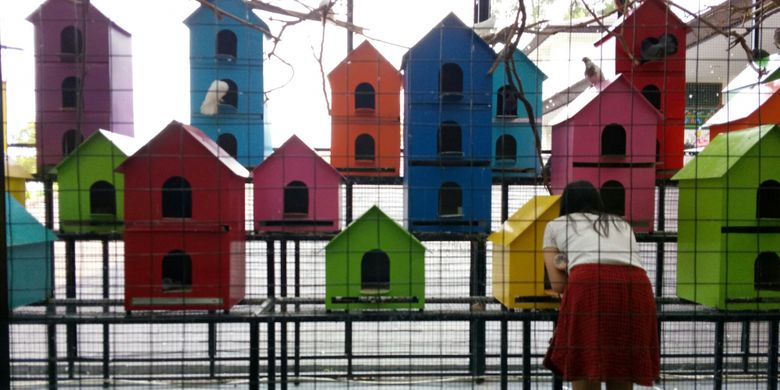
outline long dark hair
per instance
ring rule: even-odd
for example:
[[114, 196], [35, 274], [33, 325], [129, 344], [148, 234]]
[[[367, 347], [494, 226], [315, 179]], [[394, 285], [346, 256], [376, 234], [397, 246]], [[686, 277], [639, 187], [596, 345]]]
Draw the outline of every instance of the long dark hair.
[[561, 196], [560, 213], [561, 216], [567, 216], [574, 213], [587, 213], [596, 215], [597, 217], [593, 222], [593, 228], [600, 236], [608, 236], [610, 221], [618, 228], [619, 217], [607, 213], [599, 192], [589, 181], [581, 180], [568, 183]]

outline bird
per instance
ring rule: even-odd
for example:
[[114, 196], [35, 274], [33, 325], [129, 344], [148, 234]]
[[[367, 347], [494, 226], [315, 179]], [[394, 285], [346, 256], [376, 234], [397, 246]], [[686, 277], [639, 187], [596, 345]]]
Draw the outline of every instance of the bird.
[[774, 43], [776, 47], [776, 48], [780, 49], [780, 28], [776, 28], [774, 34]]
[[584, 74], [586, 78], [592, 86], [596, 86], [600, 84], [604, 80], [604, 76], [600, 68], [587, 57], [583, 57], [582, 60], [585, 65], [585, 70]]
[[660, 60], [677, 52], [678, 46], [676, 38], [671, 34], [664, 34], [657, 39], [653, 38], [644, 39], [641, 45], [640, 55], [642, 63], [650, 61]]
[[215, 115], [218, 113], [221, 100], [229, 90], [229, 86], [226, 81], [218, 80], [214, 80], [207, 91], [200, 108], [201, 114], [209, 116]]

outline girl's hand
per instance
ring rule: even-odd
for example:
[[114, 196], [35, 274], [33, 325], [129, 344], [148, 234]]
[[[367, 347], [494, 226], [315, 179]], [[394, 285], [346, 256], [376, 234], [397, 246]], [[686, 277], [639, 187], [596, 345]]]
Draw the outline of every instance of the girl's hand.
[[563, 253], [559, 253], [555, 255], [554, 260], [554, 262], [555, 268], [561, 271], [566, 272], [568, 267], [568, 260], [567, 256]]

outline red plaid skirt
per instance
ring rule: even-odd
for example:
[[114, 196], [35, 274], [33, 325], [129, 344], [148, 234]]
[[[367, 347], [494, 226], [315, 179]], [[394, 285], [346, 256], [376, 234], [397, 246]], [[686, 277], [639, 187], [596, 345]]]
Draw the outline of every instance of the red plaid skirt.
[[637, 267], [616, 265], [583, 264], [573, 268], [569, 276], [568, 283], [562, 299], [558, 320], [544, 364], [547, 368], [569, 381], [580, 380], [625, 380], [650, 387], [659, 374], [660, 359], [655, 301], [651, 285], [645, 271]]

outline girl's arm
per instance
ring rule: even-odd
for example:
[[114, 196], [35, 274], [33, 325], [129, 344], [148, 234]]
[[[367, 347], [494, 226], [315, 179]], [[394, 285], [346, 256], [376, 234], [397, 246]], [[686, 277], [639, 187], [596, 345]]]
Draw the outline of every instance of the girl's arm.
[[567, 282], [568, 278], [568, 274], [564, 271], [557, 269], [555, 262], [555, 256], [560, 253], [558, 249], [553, 247], [543, 248], [543, 253], [546, 270], [553, 290], [558, 293], [562, 293]]

